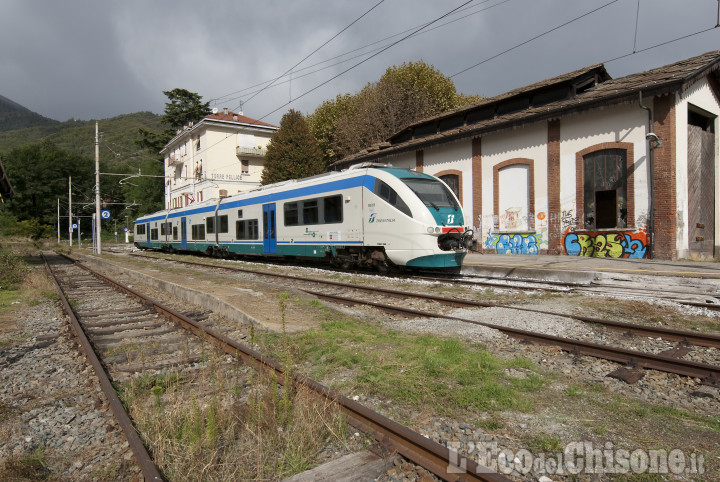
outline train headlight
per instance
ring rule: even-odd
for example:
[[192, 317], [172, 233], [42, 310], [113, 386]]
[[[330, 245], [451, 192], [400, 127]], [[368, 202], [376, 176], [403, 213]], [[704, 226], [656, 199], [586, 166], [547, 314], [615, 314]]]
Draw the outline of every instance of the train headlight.
[[430, 225], [427, 229], [428, 234], [433, 234], [434, 232], [434, 228], [431, 226]]
[[435, 227], [435, 233], [441, 233], [442, 229], [439, 227]]

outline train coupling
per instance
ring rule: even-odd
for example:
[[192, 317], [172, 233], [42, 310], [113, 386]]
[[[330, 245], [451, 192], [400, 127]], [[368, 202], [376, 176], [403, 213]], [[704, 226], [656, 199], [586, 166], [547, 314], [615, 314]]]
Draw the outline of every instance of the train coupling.
[[468, 229], [463, 232], [459, 230], [463, 228], [456, 228], [438, 237], [438, 245], [442, 251], [455, 251], [467, 249], [471, 247], [473, 243], [473, 230]]

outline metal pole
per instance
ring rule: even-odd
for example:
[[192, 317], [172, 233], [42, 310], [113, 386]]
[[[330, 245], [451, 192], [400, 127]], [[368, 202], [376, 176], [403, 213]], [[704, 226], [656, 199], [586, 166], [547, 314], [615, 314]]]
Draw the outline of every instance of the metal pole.
[[57, 198], [57, 242], [59, 245], [61, 236], [60, 231], [60, 213], [59, 198]]
[[68, 214], [69, 222], [69, 245], [71, 248], [73, 243], [72, 238], [73, 231], [72, 224], [72, 204], [71, 183], [71, 177], [69, 177], [69, 216]]
[[97, 240], [96, 248], [94, 251], [95, 254], [101, 254], [101, 242], [100, 235], [101, 237], [100, 195], [99, 172], [99, 145], [98, 126], [98, 122], [96, 122], [95, 131], [95, 199], [96, 203], [95, 224], [95, 236]]

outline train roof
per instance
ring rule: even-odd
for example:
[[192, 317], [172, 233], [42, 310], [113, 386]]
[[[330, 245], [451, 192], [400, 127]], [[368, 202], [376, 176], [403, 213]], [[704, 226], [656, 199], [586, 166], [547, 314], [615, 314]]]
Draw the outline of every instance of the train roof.
[[248, 204], [248, 200], [252, 199], [254, 204], [282, 200], [276, 195], [292, 191], [292, 197], [311, 195], [320, 195], [324, 192], [333, 191], [355, 187], [363, 185], [365, 175], [372, 171], [384, 171], [399, 179], [436, 179], [432, 176], [418, 171], [401, 168], [395, 168], [388, 164], [374, 164], [366, 163], [341, 171], [333, 171], [305, 178], [289, 180], [262, 186], [251, 190], [241, 192], [225, 198], [207, 200], [181, 208], [160, 211], [139, 217], [136, 222], [144, 222], [160, 220], [171, 217], [183, 216], [214, 211], [218, 205], [226, 209], [242, 206]]

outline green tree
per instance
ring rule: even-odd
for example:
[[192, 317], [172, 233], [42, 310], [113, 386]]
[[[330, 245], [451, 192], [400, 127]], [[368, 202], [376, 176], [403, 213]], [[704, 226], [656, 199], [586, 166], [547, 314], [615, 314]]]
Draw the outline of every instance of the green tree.
[[[197, 122], [211, 113], [209, 102], [203, 103], [200, 95], [181, 88], [176, 88], [169, 91], [162, 91], [168, 98], [161, 121], [165, 128], [162, 132], [142, 128], [138, 130], [140, 137], [136, 142], [138, 146], [152, 153], [155, 159], [154, 163], [143, 162], [140, 168], [143, 175], [164, 176], [164, 159], [159, 153], [166, 144], [176, 135], [176, 131], [190, 122]], [[125, 181], [123, 190], [126, 200], [138, 204], [130, 208], [130, 212], [137, 216], [163, 209], [164, 186], [162, 177], [139, 177]]]
[[160, 132], [142, 128], [138, 130], [142, 138], [137, 143], [141, 147], [157, 153], [175, 136], [176, 131], [190, 122], [197, 122], [207, 115], [211, 113], [209, 102], [203, 103], [200, 95], [181, 88], [176, 88], [169, 91], [162, 91], [169, 101], [165, 105], [165, 109], [161, 121], [166, 128]]
[[307, 123], [303, 115], [299, 112], [292, 109], [282, 117], [278, 131], [274, 135], [268, 145], [261, 182], [265, 184], [311, 176], [324, 172], [326, 167], [322, 160], [320, 150], [308, 127]]
[[207, 115], [211, 113], [209, 102], [202, 103], [202, 98], [199, 94], [183, 89], [177, 88], [170, 91], [162, 91], [168, 97], [169, 102], [165, 104], [165, 110], [162, 119], [163, 123], [174, 129], [178, 129], [190, 122], [197, 122]]
[[48, 140], [38, 144], [31, 144], [13, 149], [2, 158], [15, 192], [15, 196], [9, 204], [9, 211], [20, 221], [36, 222], [40, 225], [55, 225], [57, 214], [57, 199], [67, 200], [68, 186], [68, 177], [72, 176], [74, 189], [74, 202], [86, 201], [92, 203], [94, 196], [93, 192], [94, 180], [94, 161], [85, 157], [68, 153]]
[[341, 95], [332, 101], [327, 101], [317, 108], [309, 118], [311, 129], [321, 148], [326, 164], [340, 159], [377, 143], [384, 141], [406, 126], [426, 117], [435, 115], [480, 99], [480, 97], [462, 95], [457, 93], [454, 83], [435, 68], [420, 61], [390, 67], [377, 82], [368, 84], [359, 93]]

